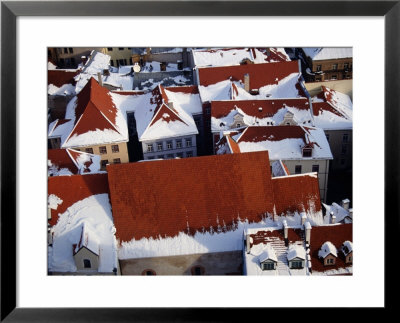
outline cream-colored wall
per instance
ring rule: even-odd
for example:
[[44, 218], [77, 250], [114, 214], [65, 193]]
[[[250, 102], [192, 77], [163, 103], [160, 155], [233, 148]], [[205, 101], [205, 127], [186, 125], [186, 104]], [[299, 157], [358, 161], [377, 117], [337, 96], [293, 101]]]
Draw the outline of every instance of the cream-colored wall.
[[[336, 261], [336, 259], [333, 255], [329, 254], [329, 255], [325, 257], [324, 261], [324, 265], [327, 266], [335, 265]], [[328, 259], [333, 259], [333, 263], [332, 264], [328, 264]]]
[[[302, 173], [308, 173], [312, 172], [312, 165], [319, 165], [318, 179], [319, 181], [320, 196], [322, 201], [326, 201], [327, 187], [328, 183], [329, 161], [327, 160], [304, 159], [302, 160], [282, 160], [289, 170], [290, 175], [295, 175], [295, 165], [302, 165]], [[271, 166], [274, 161], [275, 160], [271, 160], [270, 162]]]
[[109, 55], [113, 61], [113, 66], [117, 66], [116, 60], [122, 59], [126, 59], [127, 63], [126, 65], [133, 65], [129, 63], [131, 58], [132, 58], [132, 50], [125, 46], [123, 50], [119, 50], [118, 47], [113, 47], [113, 49], [114, 50], [110, 51], [106, 48], [102, 48], [102, 53]]
[[[114, 163], [113, 159], [120, 158], [122, 164], [123, 163], [128, 163], [129, 159], [128, 150], [126, 142], [120, 142], [118, 143], [108, 144], [91, 146], [77, 147], [73, 147], [73, 149], [79, 150], [85, 152], [87, 147], [88, 148], [92, 148], [93, 149], [93, 153], [100, 156], [102, 161], [103, 160], [108, 160], [109, 165]], [[112, 149], [111, 146], [113, 145], [118, 145], [119, 147], [119, 152], [117, 153], [112, 153]], [[107, 154], [100, 154], [100, 152], [99, 147], [103, 147], [101, 146], [105, 146], [107, 150]]]
[[345, 94], [349, 95], [352, 100], [352, 92], [353, 94], [352, 85], [352, 79], [344, 79], [346, 80], [327, 81], [319, 82], [315, 82], [305, 83], [305, 86], [307, 90], [311, 96], [314, 96], [321, 92], [321, 87], [322, 85], [329, 88]]
[[[99, 257], [92, 252], [85, 248], [81, 248], [74, 256], [75, 263], [78, 271], [98, 271], [99, 263]], [[91, 268], [85, 268], [84, 265], [84, 259], [86, 259], [90, 260], [91, 264]]]

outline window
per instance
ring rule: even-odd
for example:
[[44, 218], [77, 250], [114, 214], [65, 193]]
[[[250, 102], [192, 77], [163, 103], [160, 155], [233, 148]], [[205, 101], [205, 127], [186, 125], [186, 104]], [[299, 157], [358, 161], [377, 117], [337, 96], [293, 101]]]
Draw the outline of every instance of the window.
[[113, 159], [113, 163], [116, 164], [120, 164], [121, 162], [120, 158], [115, 158], [117, 159]]
[[193, 157], [193, 153], [191, 150], [190, 152], [186, 152], [186, 157]]
[[317, 82], [321, 81], [321, 78], [317, 77], [319, 78], [315, 78], [316, 83]]
[[158, 142], [157, 145], [157, 151], [162, 151], [163, 149], [163, 143], [162, 142]]
[[269, 263], [263, 263], [262, 270], [273, 270], [274, 268], [274, 264], [271, 262], [267, 262]]
[[332, 70], [337, 70], [338, 66], [338, 64], [333, 64], [332, 66]]
[[151, 144], [147, 144], [147, 152], [152, 152], [153, 150], [153, 145]]
[[343, 144], [342, 146], [341, 153], [342, 155], [346, 155], [347, 153], [347, 145]]
[[352, 262], [352, 256], [349, 256], [348, 258], [348, 262]]
[[176, 156], [180, 158], [183, 158], [183, 153], [181, 152], [182, 153], [177, 153]]
[[117, 48], [121, 51], [125, 49], [123, 48]]
[[318, 174], [319, 170], [319, 165], [312, 165], [312, 172], [317, 172]]
[[239, 123], [237, 123], [236, 127], [239, 128], [241, 127], [241, 124]]
[[93, 148], [86, 148], [85, 151], [87, 153], [93, 154]]
[[68, 48], [69, 52], [69, 53], [73, 53], [73, 48]]
[[329, 258], [328, 260], [327, 258], [327, 264], [329, 264], [333, 265], [334, 263], [334, 259], [333, 258]]
[[337, 80], [337, 75], [332, 75], [331, 78], [333, 80]]
[[107, 164], [108, 164], [108, 160], [101, 160], [101, 169], [104, 170], [105, 169]]
[[191, 271], [192, 275], [204, 275], [205, 271], [204, 267], [198, 265], [193, 267], [192, 266]]
[[84, 266], [84, 268], [91, 268], [91, 261], [89, 259], [85, 259], [83, 260]]
[[117, 145], [113, 145], [111, 146], [112, 150], [112, 153], [118, 153], [119, 151], [119, 146]]
[[349, 68], [349, 63], [344, 63], [344, 68], [345, 70]]
[[107, 151], [106, 146], [100, 146], [99, 149], [100, 154], [107, 154]]
[[349, 138], [348, 134], [343, 134], [342, 141], [343, 143], [347, 143], [349, 139]]
[[110, 60], [111, 67], [112, 66], [114, 66], [114, 64], [113, 60]]
[[172, 145], [172, 141], [167, 141], [167, 149], [172, 149], [173, 148]]
[[113, 51], [113, 48], [107, 48], [107, 51]]
[[68, 48], [64, 48], [64, 53], [67, 54], [68, 52]]
[[329, 143], [329, 141], [330, 135], [328, 134], [326, 134], [326, 138]]
[[176, 140], [176, 146], [177, 150], [178, 148], [182, 148], [182, 141], [180, 140]]
[[192, 145], [192, 139], [190, 138], [186, 138], [186, 147], [191, 147]]
[[302, 166], [300, 165], [296, 165], [295, 168], [295, 174], [301, 174], [302, 168]]
[[292, 264], [291, 268], [296, 269], [300, 269], [304, 266], [302, 266], [302, 261], [292, 261], [291, 264]]
[[318, 72], [321, 71], [322, 67], [321, 65], [317, 65], [316, 68], [317, 73]]
[[150, 269], [147, 269], [143, 271], [142, 274], [143, 275], [156, 275], [156, 272], [154, 270]]
[[310, 148], [303, 148], [303, 157], [312, 157], [312, 149]]
[[168, 159], [174, 158], [174, 154], [168, 154], [167, 156], [167, 160]]

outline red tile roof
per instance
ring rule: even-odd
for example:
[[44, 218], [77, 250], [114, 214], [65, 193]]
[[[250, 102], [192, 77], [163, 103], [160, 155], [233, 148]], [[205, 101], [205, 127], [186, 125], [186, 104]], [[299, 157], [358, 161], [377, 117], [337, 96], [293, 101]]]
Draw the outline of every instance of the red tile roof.
[[319, 115], [325, 111], [328, 111], [339, 116], [343, 118], [347, 118], [342, 114], [338, 111], [338, 110], [334, 108], [327, 102], [313, 102], [312, 104], [313, 110], [313, 114], [314, 116], [318, 116]]
[[[193, 234], [197, 231], [209, 231], [211, 226], [214, 230], [225, 224], [229, 230], [237, 221], [238, 217], [242, 220], [246, 219], [250, 222], [259, 222], [266, 213], [273, 214], [274, 204], [277, 211], [286, 210], [308, 211], [315, 202], [315, 211], [320, 210], [318, 181], [316, 177], [298, 176], [290, 181], [284, 182], [271, 179], [268, 152], [258, 152], [158, 161], [113, 165], [107, 166], [113, 215], [117, 238], [123, 241], [129, 241], [133, 239], [165, 237], [174, 236], [182, 232]], [[290, 194], [294, 196], [287, 196], [282, 194]]]
[[55, 225], [58, 220], [58, 215], [63, 213], [72, 205], [77, 202], [93, 195], [107, 193], [109, 192], [107, 174], [93, 174], [91, 175], [56, 176], [48, 178], [48, 195], [53, 194], [60, 198], [63, 202], [58, 206], [57, 210], [51, 210], [51, 218], [49, 222], [51, 226]]
[[276, 214], [279, 215], [288, 213], [301, 212], [310, 210], [316, 212], [321, 211], [320, 195], [318, 178], [315, 176], [304, 174], [305, 175], [297, 176], [299, 175], [272, 178], [275, 203]]
[[[261, 229], [261, 230], [249, 235], [252, 239], [253, 241], [250, 247], [262, 243], [267, 244], [265, 243], [271, 242], [277, 239], [282, 241], [286, 240], [284, 238], [284, 231], [283, 229], [279, 229], [269, 230], [268, 229], [264, 230]], [[298, 241], [303, 242], [302, 234], [303, 230], [298, 228], [288, 228], [288, 241], [289, 243], [293, 243], [298, 242]]]
[[[314, 271], [321, 272], [329, 270], [347, 267], [351, 266], [351, 264], [345, 264], [344, 260], [341, 256], [341, 254], [339, 251], [342, 245], [346, 240], [353, 241], [352, 232], [352, 223], [347, 224], [330, 225], [322, 226], [318, 226], [312, 227], [311, 231], [310, 242], [310, 252], [312, 264], [312, 270]], [[336, 259], [336, 264], [332, 266], [324, 266], [322, 260], [318, 257], [318, 253], [322, 245], [329, 240], [335, 247], [338, 251], [338, 256]]]
[[182, 159], [113, 165], [107, 165], [114, 221], [117, 238], [123, 241], [129, 241], [133, 238], [137, 239], [153, 237], [175, 236], [180, 232], [187, 232], [193, 234], [197, 231], [216, 229], [224, 224], [228, 227], [235, 223], [239, 217], [243, 220], [247, 218], [250, 222], [259, 222], [266, 212], [272, 212], [273, 206], [271, 176], [267, 151], [255, 153], [199, 157]]
[[304, 143], [306, 143], [305, 132], [302, 128], [306, 129], [305, 127], [295, 126], [248, 126], [240, 137], [238, 142], [259, 142], [268, 140], [269, 141], [280, 141], [286, 139], [292, 138], [296, 138], [303, 139]]
[[165, 90], [166, 90], [177, 93], [197, 94], [199, 93], [198, 88], [199, 87], [192, 85], [194, 86], [188, 85], [190, 86], [178, 86], [166, 87]]
[[56, 87], [60, 87], [64, 85], [65, 84], [69, 84], [76, 85], [76, 80], [75, 82], [74, 78], [80, 71], [78, 70], [74, 71], [54, 70], [48, 70], [48, 85], [52, 84], [56, 86]]
[[169, 123], [175, 121], [179, 121], [186, 124], [179, 116], [176, 110], [167, 106], [166, 104], [162, 104], [156, 109], [155, 114], [151, 122], [148, 127], [150, 127], [159, 120], [162, 120]]
[[86, 133], [90, 131], [110, 129], [117, 132], [116, 125], [116, 121], [117, 109], [111, 98], [110, 91], [99, 85], [97, 81], [92, 77], [77, 96], [77, 104], [75, 110], [75, 126], [69, 137]]
[[66, 149], [49, 149], [48, 152], [48, 160], [50, 160], [52, 164], [60, 169], [62, 168], [66, 168], [73, 174], [78, 174], [79, 171], [73, 160], [71, 158]]
[[309, 110], [309, 103], [307, 98], [298, 98], [300, 99], [258, 100], [217, 101], [211, 101], [211, 116], [218, 119], [227, 116], [231, 111], [236, 109], [236, 107], [241, 109], [245, 113], [250, 116], [253, 116], [261, 119], [262, 118], [271, 117], [275, 115], [278, 111], [278, 110], [287, 106], [291, 107], [295, 107], [300, 110]]
[[291, 61], [289, 62], [270, 63], [260, 64], [251, 64], [219, 67], [203, 68], [198, 68], [199, 78], [199, 85], [206, 86], [213, 84], [230, 79], [230, 78], [234, 81], [240, 81], [244, 82], [244, 75], [249, 73], [250, 89], [258, 89], [266, 85], [277, 84], [279, 81], [293, 73], [300, 73], [299, 66], [297, 61]]

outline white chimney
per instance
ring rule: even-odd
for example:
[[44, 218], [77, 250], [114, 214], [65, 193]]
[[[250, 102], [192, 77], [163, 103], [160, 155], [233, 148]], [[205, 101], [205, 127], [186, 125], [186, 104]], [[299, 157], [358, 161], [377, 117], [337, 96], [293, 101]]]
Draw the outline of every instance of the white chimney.
[[286, 220], [283, 221], [284, 237], [286, 239], [288, 239], [288, 228]]
[[245, 91], [250, 92], [250, 77], [248, 73], [244, 75], [244, 83]]
[[306, 221], [304, 225], [305, 229], [305, 235], [306, 243], [308, 243], [309, 245], [310, 241], [311, 231], [311, 226], [310, 222]]
[[301, 215], [301, 225], [304, 225], [307, 217], [305, 212], [302, 212]]
[[335, 224], [336, 222], [336, 216], [332, 214], [331, 215], [331, 224]]
[[250, 245], [252, 239], [248, 233], [246, 236], [246, 252], [249, 253], [250, 253], [251, 248]]
[[102, 86], [103, 86], [101, 73], [99, 72], [97, 73], [99, 85]]
[[353, 210], [351, 207], [349, 210], [349, 216], [352, 220], [353, 216]]
[[349, 208], [350, 200], [348, 199], [344, 199], [343, 201], [342, 199], [341, 206], [346, 210], [350, 209]]

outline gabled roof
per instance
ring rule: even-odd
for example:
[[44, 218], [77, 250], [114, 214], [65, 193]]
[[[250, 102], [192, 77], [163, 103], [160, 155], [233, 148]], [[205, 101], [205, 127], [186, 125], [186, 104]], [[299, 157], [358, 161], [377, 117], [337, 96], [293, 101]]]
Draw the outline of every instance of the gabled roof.
[[289, 246], [287, 254], [287, 258], [289, 261], [295, 259], [295, 258], [299, 258], [305, 260], [306, 256], [305, 248], [300, 245], [296, 244], [293, 244]]
[[318, 256], [321, 258], [325, 258], [330, 254], [334, 256], [335, 257], [337, 257], [337, 250], [335, 246], [329, 241], [326, 241], [321, 247], [321, 248], [318, 253]]
[[267, 85], [272, 85], [276, 84], [281, 80], [290, 75], [295, 73], [300, 74], [298, 61], [291, 61], [289, 62], [259, 64], [252, 64], [231, 66], [204, 68], [198, 68], [199, 80], [199, 84], [203, 86], [207, 86], [231, 79], [231, 80], [244, 82], [244, 75], [249, 73], [250, 89], [258, 89]]
[[66, 149], [49, 149], [48, 152], [48, 168], [53, 167], [55, 167], [58, 171], [62, 169], [67, 169], [72, 174], [78, 174], [79, 170], [76, 164], [68, 153]]
[[279, 261], [278, 260], [275, 252], [268, 244], [263, 251], [258, 257], [258, 258], [260, 262], [261, 263], [267, 260], [271, 260], [275, 262]]
[[61, 200], [61, 202], [56, 209], [51, 209], [51, 218], [49, 222], [51, 226], [55, 225], [59, 219], [57, 215], [63, 213], [72, 205], [77, 202], [93, 195], [99, 194], [108, 193], [108, 185], [107, 174], [90, 174], [86, 175], [58, 176], [48, 178], [48, 194], [49, 196], [53, 195]]
[[[332, 155], [329, 144], [322, 129], [310, 127], [294, 126], [252, 126], [246, 128], [240, 135], [232, 136], [239, 146], [241, 152], [246, 152], [268, 150], [271, 161], [280, 159], [284, 160], [293, 159], [313, 158], [320, 159], [332, 159]], [[313, 147], [312, 157], [303, 157], [301, 149], [305, 147]]]
[[326, 241], [330, 241], [334, 245], [337, 250], [339, 250], [344, 242], [353, 240], [352, 235], [352, 223], [348, 224], [338, 224], [332, 225], [316, 226], [312, 227], [310, 239], [310, 253], [312, 261], [312, 265], [313, 271], [322, 272], [328, 270], [342, 268], [350, 266], [350, 265], [344, 263], [344, 260], [340, 257], [336, 257], [336, 264], [332, 266], [326, 267], [323, 264], [323, 263], [319, 257], [319, 252], [322, 246]]
[[74, 252], [73, 250], [74, 255], [79, 252], [82, 248], [86, 248], [98, 256], [99, 256], [100, 252], [100, 244], [99, 240], [94, 231], [89, 229], [87, 224], [83, 223], [80, 238], [78, 244], [75, 245]]
[[74, 78], [77, 74], [79, 74], [80, 70], [67, 70], [55, 69], [53, 70], [48, 70], [48, 85], [52, 84], [53, 85], [59, 88], [60, 87], [66, 84], [76, 85], [76, 82]]

